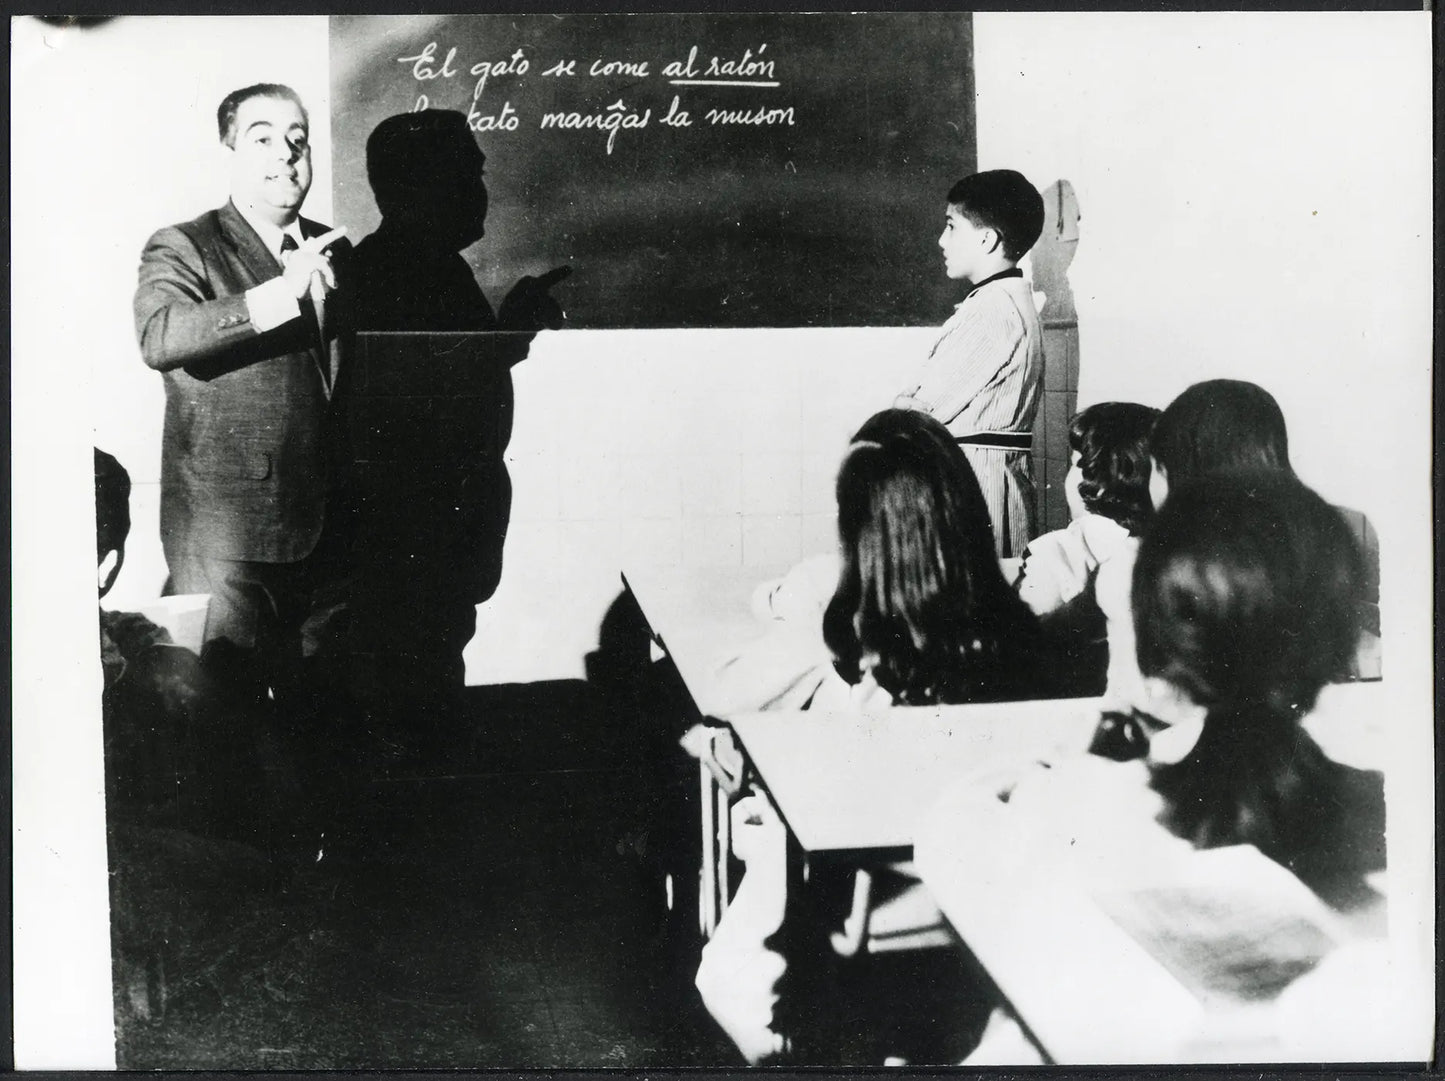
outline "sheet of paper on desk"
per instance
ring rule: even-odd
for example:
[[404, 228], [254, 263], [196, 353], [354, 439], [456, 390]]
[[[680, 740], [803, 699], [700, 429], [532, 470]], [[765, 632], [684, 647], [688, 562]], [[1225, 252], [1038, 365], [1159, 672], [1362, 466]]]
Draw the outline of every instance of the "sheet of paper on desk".
[[1265, 1001], [1314, 967], [1339, 945], [1344, 933], [1337, 920], [1318, 898], [1287, 870], [1247, 845], [1198, 852], [1181, 875], [1172, 874], [1167, 882], [1091, 891], [1096, 904], [1209, 1009]]

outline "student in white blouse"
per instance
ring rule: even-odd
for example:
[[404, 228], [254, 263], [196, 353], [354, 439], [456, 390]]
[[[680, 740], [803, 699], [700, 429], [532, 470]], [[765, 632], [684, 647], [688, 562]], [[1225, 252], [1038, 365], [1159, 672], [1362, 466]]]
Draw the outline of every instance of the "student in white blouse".
[[[1137, 403], [1109, 402], [1095, 404], [1075, 416], [1070, 425], [1071, 467], [1063, 485], [1072, 520], [1069, 526], [1033, 539], [1026, 550], [1016, 589], [1033, 611], [1078, 644], [1082, 662], [1076, 669], [1080, 695], [1104, 691], [1117, 706], [1133, 702], [1137, 672], [1130, 606], [1130, 580], [1140, 535], [1153, 510], [1149, 489], [1151, 470], [1148, 438], [1160, 411]], [[1103, 620], [1107, 671], [1094, 663], [1093, 629], [1100, 614]]]

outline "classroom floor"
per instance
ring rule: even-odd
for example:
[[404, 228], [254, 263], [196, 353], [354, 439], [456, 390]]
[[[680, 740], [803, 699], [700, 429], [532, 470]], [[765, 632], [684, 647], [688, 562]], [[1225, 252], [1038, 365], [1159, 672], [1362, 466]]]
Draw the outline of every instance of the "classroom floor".
[[693, 912], [668, 920], [658, 867], [642, 838], [622, 741], [605, 723], [587, 684], [567, 683], [468, 689], [467, 723], [444, 760], [419, 769], [378, 769], [321, 811], [310, 830], [321, 855], [277, 861], [248, 844], [135, 824], [112, 829], [118, 1065], [124, 1069], [293, 1069], [734, 1065], [736, 1054], [702, 1009], [691, 983], [698, 950]]

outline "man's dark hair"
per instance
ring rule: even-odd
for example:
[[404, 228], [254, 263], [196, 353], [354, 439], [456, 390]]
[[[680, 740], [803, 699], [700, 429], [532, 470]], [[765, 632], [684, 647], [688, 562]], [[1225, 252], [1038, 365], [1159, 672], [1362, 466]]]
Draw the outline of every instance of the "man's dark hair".
[[1078, 453], [1082, 478], [1078, 491], [1088, 512], [1109, 518], [1125, 528], [1132, 535], [1138, 535], [1153, 509], [1149, 491], [1151, 465], [1149, 447], [1150, 432], [1159, 414], [1157, 409], [1132, 402], [1104, 402], [1088, 407], [1073, 418], [1069, 430], [1070, 450]]
[[1162, 465], [1171, 488], [1191, 478], [1238, 471], [1262, 471], [1291, 473], [1285, 419], [1276, 400], [1260, 386], [1247, 381], [1221, 379], [1192, 384], [1166, 408], [1155, 423], [1150, 439], [1150, 454]]
[[217, 110], [217, 121], [219, 138], [224, 145], [234, 148], [236, 133], [235, 129], [236, 117], [241, 105], [252, 98], [265, 97], [291, 101], [299, 108], [309, 128], [309, 115], [299, 95], [291, 88], [282, 84], [270, 83], [259, 83], [233, 91], [224, 98]]
[[975, 173], [956, 182], [948, 193], [947, 204], [978, 228], [991, 228], [1000, 236], [1005, 257], [1016, 262], [1035, 244], [1041, 234], [1045, 218], [1044, 201], [1038, 190], [1018, 171], [1003, 169]]

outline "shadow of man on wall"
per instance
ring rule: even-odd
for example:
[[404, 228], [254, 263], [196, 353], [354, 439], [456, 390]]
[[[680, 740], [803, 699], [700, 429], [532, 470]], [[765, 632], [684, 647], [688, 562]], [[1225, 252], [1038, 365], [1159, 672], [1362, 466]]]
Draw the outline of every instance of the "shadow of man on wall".
[[483, 155], [461, 112], [424, 110], [390, 117], [375, 128], [367, 143], [367, 174], [383, 222], [355, 248], [352, 324], [359, 333], [359, 362], [344, 392], [349, 417], [351, 474], [347, 484], [354, 580], [351, 604], [352, 690], [388, 735], [406, 740], [439, 733], [464, 684], [463, 650], [475, 630], [475, 608], [496, 593], [513, 495], [504, 456], [511, 434], [514, 397], [510, 368], [527, 357], [536, 332], [561, 327], [565, 315], [549, 290], [571, 271], [567, 266], [518, 281], [495, 313], [461, 252], [484, 236], [488, 205]]

